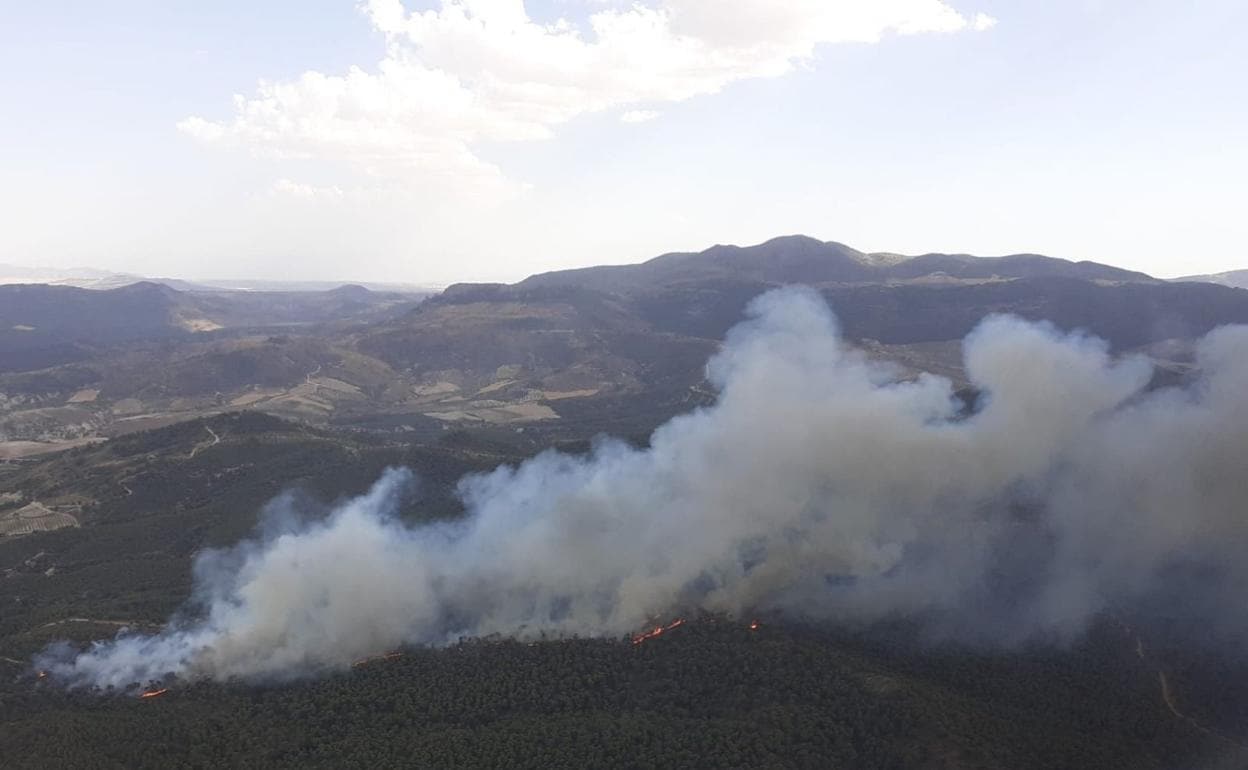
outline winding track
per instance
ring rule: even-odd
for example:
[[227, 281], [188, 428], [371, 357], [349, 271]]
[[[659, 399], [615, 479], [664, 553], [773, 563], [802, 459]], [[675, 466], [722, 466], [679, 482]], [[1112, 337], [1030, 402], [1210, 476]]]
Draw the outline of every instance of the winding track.
[[1158, 662], [1151, 660], [1143, 641], [1131, 626], [1120, 620], [1113, 620], [1135, 644], [1135, 652], [1140, 661], [1156, 669], [1162, 702], [1172, 715], [1198, 731], [1236, 748], [1244, 752], [1248, 752], [1248, 746], [1234, 739], [1228, 737], [1206, 726], [1193, 717], [1180, 710], [1166, 674]]
[[220, 443], [220, 438], [211, 427], [204, 425], [205, 428], [212, 438], [211, 442], [204, 444], [198, 444], [193, 447], [187, 459], [193, 459], [200, 450], [214, 446]]

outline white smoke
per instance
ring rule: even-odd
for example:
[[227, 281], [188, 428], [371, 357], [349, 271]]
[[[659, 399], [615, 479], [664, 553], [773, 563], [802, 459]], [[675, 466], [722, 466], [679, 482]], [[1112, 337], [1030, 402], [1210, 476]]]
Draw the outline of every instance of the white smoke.
[[390, 469], [366, 495], [344, 503], [319, 523], [199, 558], [196, 569], [198, 614], [153, 636], [125, 635], [76, 655], [50, 649], [39, 664], [67, 683], [124, 686], [173, 673], [187, 678], [286, 677], [335, 668], [403, 643], [442, 644], [464, 635], [619, 635], [671, 610], [788, 611], [829, 619], [946, 618], [1000, 640], [1078, 633], [1098, 610], [1147, 595], [1173, 566], [1194, 558], [1225, 572], [1220, 585], [1244, 585], [1240, 557], [1248, 540], [1248, 327], [1218, 329], [1199, 346], [1200, 381], [1187, 388], [1145, 393], [1152, 366], [1142, 358], [1113, 359], [1102, 341], [1007, 317], [988, 318], [965, 340], [966, 374], [983, 394], [970, 414], [945, 379], [925, 375], [910, 381], [842, 344], [835, 320], [819, 295], [804, 289], [784, 289], [760, 296], [707, 369], [721, 393], [716, 405], [675, 418], [655, 432], [647, 449], [603, 440], [584, 458], [551, 452], [459, 483], [467, 514], [459, 521], [408, 528], [392, 515], [411, 474]]

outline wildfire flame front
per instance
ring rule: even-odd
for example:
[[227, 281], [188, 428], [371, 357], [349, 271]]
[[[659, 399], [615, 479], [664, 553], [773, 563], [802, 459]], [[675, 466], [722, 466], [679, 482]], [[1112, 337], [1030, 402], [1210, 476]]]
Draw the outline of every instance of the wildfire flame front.
[[657, 626], [651, 630], [634, 636], [632, 640], [632, 645], [638, 645], [646, 641], [682, 625], [685, 623], [685, 619], [680, 618], [665, 626]]

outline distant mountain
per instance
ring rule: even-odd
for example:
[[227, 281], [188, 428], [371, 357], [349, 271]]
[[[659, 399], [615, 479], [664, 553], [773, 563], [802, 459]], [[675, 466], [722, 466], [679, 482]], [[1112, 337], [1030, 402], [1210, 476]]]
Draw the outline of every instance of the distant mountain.
[[898, 361], [909, 371], [933, 371], [964, 384], [959, 340], [988, 314], [1010, 313], [1103, 337], [1115, 351], [1148, 350], [1165, 341], [1165, 377], [1178, 377], [1190, 364], [1190, 340], [1223, 323], [1248, 323], [1248, 292], [1207, 283], [1168, 282], [1107, 265], [1024, 254], [989, 258], [942, 254], [908, 256], [861, 252], [841, 244], [794, 236], [748, 247], [718, 246], [692, 254], [668, 254], [637, 265], [596, 267], [535, 275], [515, 284], [457, 284], [428, 299], [348, 285], [321, 292], [178, 291], [153, 283], [95, 292], [65, 287], [0, 286], [0, 433], [23, 438], [76, 439], [231, 408], [250, 408], [314, 423], [432, 435], [463, 428], [505, 431], [509, 439], [539, 442], [542, 430], [589, 437], [599, 432], [641, 437], [668, 416], [708, 402], [715, 395], [703, 381], [705, 362], [752, 298], [781, 284], [810, 284], [828, 299], [847, 337], [873, 356]]
[[[595, 267], [538, 274], [513, 285], [465, 284], [452, 286], [407, 318], [390, 324], [422, 324], [431, 313], [448, 314], [447, 306], [473, 306], [475, 316], [501, 325], [506, 315], [500, 308], [592, 304], [586, 295], [599, 294], [598, 304], [629, 308], [632, 327], [714, 341], [739, 320], [747, 300], [771, 287], [795, 282], [815, 286], [827, 296], [851, 338], [903, 345], [961, 339], [984, 315], [1000, 311], [1052, 322], [1065, 329], [1083, 329], [1103, 337], [1120, 350], [1146, 344], [1161, 338], [1194, 336], [1222, 323], [1248, 322], [1248, 298], [1220, 287], [1162, 282], [1142, 273], [1093, 262], [1076, 262], [1031, 254], [990, 257], [932, 253], [916, 256], [861, 252], [843, 244], [789, 235], [750, 247], [715, 246], [701, 252], [667, 254], [636, 265]], [[403, 359], [392, 348], [387, 355]]]
[[827, 297], [850, 337], [895, 346], [959, 340], [986, 315], [1005, 312], [1097, 334], [1121, 351], [1165, 339], [1194, 337], [1224, 323], [1248, 323], [1248, 295], [1216, 285], [1162, 282], [1143, 273], [1092, 262], [1076, 262], [1031, 254], [990, 257], [930, 253], [914, 257], [864, 253], [843, 244], [788, 235], [750, 247], [715, 246], [698, 253], [670, 253], [636, 265], [594, 267], [537, 274], [515, 284], [457, 284], [419, 306], [411, 314], [362, 330], [354, 342], [358, 349], [395, 367], [419, 373], [453, 370], [476, 383], [490, 378], [495, 368], [525, 369], [547, 381], [575, 368], [600, 390], [611, 382], [611, 361], [635, 383], [659, 373], [689, 375], [666, 351], [677, 341], [716, 341], [741, 318], [746, 302], [771, 287], [795, 282], [815, 286]]
[[194, 283], [200, 291], [290, 292], [323, 292], [341, 288], [360, 288], [375, 292], [421, 295], [433, 294], [442, 288], [408, 283], [356, 281], [345, 285], [341, 282], [298, 280], [269, 280], [237, 279], [235, 280], [202, 280]]
[[1172, 279], [1176, 282], [1200, 282], [1211, 283], [1234, 288], [1248, 289], [1248, 269], [1242, 269], [1213, 274], [1188, 276]]
[[963, 280], [984, 280], [1026, 278], [1072, 278], [1095, 281], [1118, 282], [1155, 281], [1150, 275], [1089, 261], [1077, 262], [1034, 254], [1020, 254], [997, 257], [979, 257], [963, 254], [946, 254], [930, 253], [901, 260], [882, 267], [891, 281], [908, 280], [940, 275]]
[[[184, 292], [212, 292], [229, 291], [252, 292], [326, 292], [342, 286], [342, 282], [297, 280], [256, 280], [252, 279], [191, 281], [174, 278], [157, 278], [85, 267], [71, 268], [27, 267], [0, 263], [0, 285], [21, 284], [41, 284], [99, 290], [113, 289], [143, 282], [159, 283]], [[438, 288], [405, 283], [369, 282], [357, 282], [354, 284], [376, 292], [428, 295]]]
[[176, 323], [174, 313], [176, 292], [162, 285], [150, 283], [137, 283], [122, 288], [94, 291], [74, 287], [37, 284], [0, 285], [0, 371], [18, 371], [83, 359], [90, 355], [90, 347], [137, 339], [169, 336], [182, 331]]
[[[873, 283], [803, 281], [795, 276], [788, 282], [813, 284], [827, 298], [850, 338], [896, 345], [961, 340], [986, 314], [1010, 313], [1034, 320], [1046, 320], [1065, 330], [1081, 329], [1108, 340], [1115, 350], [1131, 349], [1169, 338], [1191, 339], [1225, 323], [1248, 323], [1248, 294], [1226, 287], [1200, 283], [1173, 283], [1153, 280], [1113, 281], [1050, 275], [987, 280], [896, 281]], [[582, 306], [594, 303], [616, 307], [631, 329], [716, 341], [741, 318], [749, 300], [778, 283], [717, 275], [700, 281], [692, 279], [612, 293], [561, 282], [535, 287], [527, 280], [515, 285], [457, 285], [419, 307], [412, 314], [368, 330], [362, 339], [390, 328], [405, 327], [412, 331], [430, 324], [445, 333], [449, 328], [445, 319], [471, 314], [476, 334], [485, 339], [501, 339], [515, 323], [514, 315], [539, 308]], [[599, 333], [617, 328], [600, 315], [576, 317], [579, 322], [593, 320]], [[398, 345], [386, 352], [389, 359], [415, 360], [423, 356], [402, 354]], [[567, 320], [561, 329], [581, 328]], [[602, 285], [591, 273], [590, 285]], [[443, 344], [448, 351], [457, 347], [449, 341]], [[544, 314], [549, 320], [560, 314]]]
[[77, 288], [108, 289], [117, 288], [146, 280], [141, 276], [83, 267], [71, 268], [27, 267], [0, 263], [0, 285], [17, 284], [42, 284], [58, 286], [68, 286]]
[[90, 358], [97, 347], [139, 340], [174, 339], [200, 333], [234, 329], [283, 328], [376, 321], [410, 310], [421, 298], [410, 294], [374, 292], [359, 286], [343, 286], [324, 292], [284, 292], [180, 291], [159, 283], [142, 281], [117, 288], [96, 290], [45, 284], [0, 284], [0, 371], [22, 371]]
[[[703, 364], [726, 331], [742, 319], [747, 302], [772, 287], [792, 283], [812, 285], [828, 299], [848, 338], [880, 357], [903, 361], [907, 367], [962, 378], [960, 340], [987, 315], [1006, 312], [1103, 337], [1115, 351], [1145, 349], [1164, 340], [1189, 340], [1225, 323], [1248, 323], [1248, 293], [1214, 285], [1158, 281], [1144, 274], [1090, 262], [1074, 262], [1035, 255], [980, 258], [963, 255], [928, 254], [916, 257], [862, 253], [845, 245], [789, 236], [751, 247], [719, 246], [694, 254], [668, 254], [638, 265], [597, 267], [540, 274], [514, 284], [456, 284], [405, 315], [354, 330], [340, 345], [386, 365], [405, 386], [386, 386], [396, 400], [385, 407], [389, 415], [406, 408], [449, 421], [504, 419], [499, 410], [546, 404], [561, 418], [608, 431], [639, 430], [637, 416], [679, 412], [705, 397]], [[403, 392], [414, 394], [407, 403], [400, 403]]]
[[1077, 262], [1030, 254], [990, 257], [930, 253], [913, 257], [884, 253], [864, 253], [843, 244], [798, 235], [780, 237], [749, 247], [718, 245], [697, 253], [669, 253], [637, 265], [603, 266], [537, 274], [517, 284], [519, 288], [570, 286], [624, 294], [693, 281], [731, 280], [771, 283], [845, 284], [884, 283], [923, 280], [1004, 280], [1029, 277], [1065, 277], [1104, 281], [1154, 281], [1146, 274], [1091, 262]]

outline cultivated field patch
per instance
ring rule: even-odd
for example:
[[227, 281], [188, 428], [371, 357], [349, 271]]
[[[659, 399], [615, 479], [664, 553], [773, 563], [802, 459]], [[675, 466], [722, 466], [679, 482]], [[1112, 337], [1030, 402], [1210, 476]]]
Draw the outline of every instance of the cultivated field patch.
[[33, 502], [0, 518], [0, 536], [15, 536], [79, 526], [78, 520], [71, 514], [53, 510], [38, 502]]

